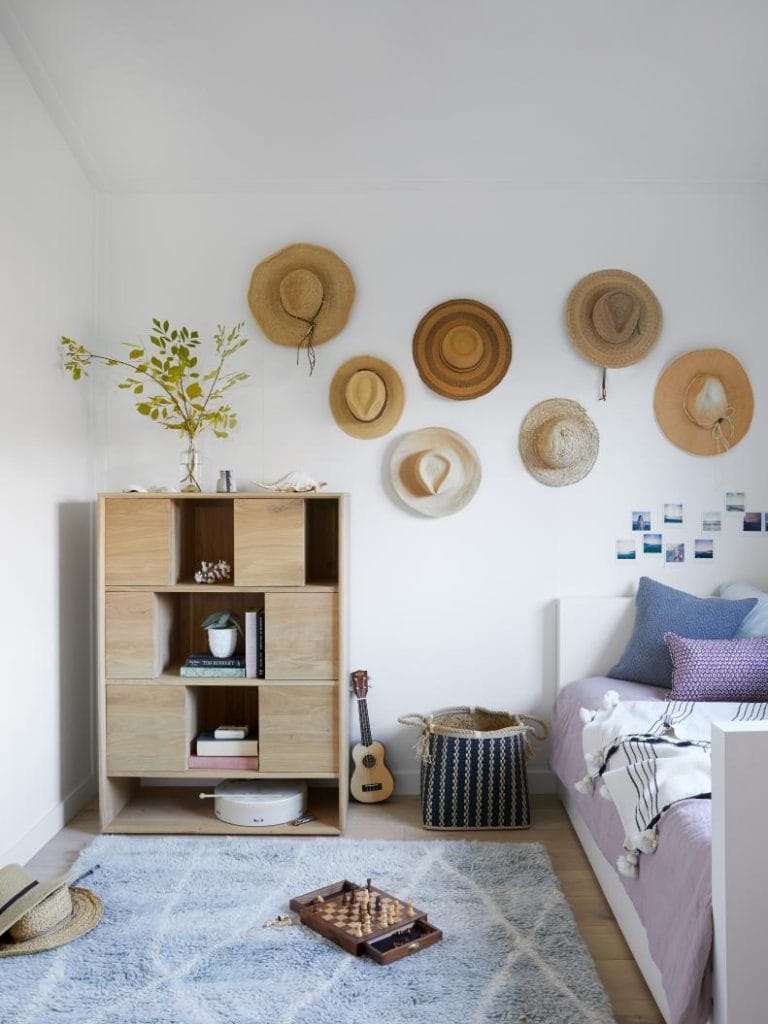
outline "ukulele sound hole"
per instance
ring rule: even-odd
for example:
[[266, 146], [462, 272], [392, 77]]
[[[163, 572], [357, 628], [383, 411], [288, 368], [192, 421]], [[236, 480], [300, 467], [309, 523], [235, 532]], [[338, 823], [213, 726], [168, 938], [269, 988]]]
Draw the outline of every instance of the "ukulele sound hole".
[[362, 763], [365, 768], [369, 769], [375, 766], [377, 762], [375, 756], [368, 754], [362, 758]]

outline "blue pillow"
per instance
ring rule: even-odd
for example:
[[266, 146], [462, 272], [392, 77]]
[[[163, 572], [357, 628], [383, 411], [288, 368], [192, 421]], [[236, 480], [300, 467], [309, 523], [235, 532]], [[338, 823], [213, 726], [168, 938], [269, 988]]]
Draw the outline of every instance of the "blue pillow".
[[734, 582], [721, 585], [719, 589], [719, 597], [733, 600], [754, 597], [757, 601], [756, 606], [743, 621], [736, 635], [738, 637], [768, 636], [768, 594], [747, 582]]
[[740, 600], [727, 600], [719, 598], [700, 598], [662, 584], [648, 577], [641, 577], [636, 598], [635, 620], [632, 635], [618, 663], [609, 670], [608, 676], [668, 688], [672, 687], [672, 663], [664, 638], [665, 632], [672, 632], [683, 637], [697, 639], [732, 639], [737, 632], [742, 622], [758, 602], [755, 598]]

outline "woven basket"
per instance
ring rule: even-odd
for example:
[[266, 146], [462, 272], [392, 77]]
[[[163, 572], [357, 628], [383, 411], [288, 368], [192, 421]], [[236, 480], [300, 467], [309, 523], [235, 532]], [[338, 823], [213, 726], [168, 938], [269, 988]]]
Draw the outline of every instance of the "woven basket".
[[423, 826], [432, 829], [516, 829], [529, 827], [531, 822], [527, 779], [526, 762], [534, 752], [533, 739], [544, 740], [548, 733], [547, 725], [537, 717], [463, 706], [440, 709], [427, 715], [409, 714], [398, 718], [400, 724], [419, 727], [422, 731], [417, 747], [421, 763], [421, 801]]

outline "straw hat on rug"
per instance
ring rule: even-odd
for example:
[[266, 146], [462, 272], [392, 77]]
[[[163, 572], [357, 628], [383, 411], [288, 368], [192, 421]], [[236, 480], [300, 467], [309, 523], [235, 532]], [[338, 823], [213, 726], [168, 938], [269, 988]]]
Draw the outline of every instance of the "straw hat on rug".
[[40, 882], [19, 865], [11, 864], [0, 869], [0, 957], [8, 957], [50, 950], [74, 940], [94, 928], [101, 919], [104, 909], [100, 898], [89, 890], [67, 886], [65, 876], [46, 882]]
[[339, 367], [332, 380], [329, 391], [329, 401], [333, 415], [340, 428], [353, 437], [367, 439], [383, 436], [393, 429], [402, 414], [404, 402], [404, 390], [402, 381], [396, 370], [389, 363], [372, 356], [364, 355], [350, 359]]
[[748, 432], [752, 420], [754, 401], [749, 378], [739, 361], [729, 352], [719, 349], [701, 349], [691, 351], [673, 360], [660, 375], [654, 394], [654, 412], [660, 428], [670, 441], [687, 452], [698, 455], [718, 455], [735, 446]]
[[421, 379], [435, 392], [451, 399], [473, 399], [488, 393], [503, 379], [511, 362], [511, 338], [505, 323], [495, 311], [480, 302], [468, 299], [455, 299], [433, 307], [422, 319], [416, 329], [413, 341], [413, 357]]
[[520, 429], [519, 446], [522, 459], [529, 472], [540, 482], [549, 486], [564, 486], [577, 482], [586, 476], [594, 466], [599, 448], [599, 436], [596, 426], [581, 405], [574, 401], [562, 398], [553, 398], [539, 403], [530, 410], [524, 419]]
[[466, 439], [447, 428], [429, 427], [408, 433], [399, 440], [390, 458], [390, 480], [397, 495], [407, 506], [426, 516], [440, 517], [452, 514], [463, 508], [474, 496], [481, 480], [481, 466], [476, 452]]
[[629, 272], [616, 269], [606, 269], [589, 274], [581, 279], [573, 288], [567, 300], [566, 313], [567, 328], [575, 348], [591, 363], [608, 368], [626, 367], [643, 359], [657, 341], [662, 325], [661, 307], [654, 293], [644, 281]]
[[249, 304], [254, 317], [267, 338], [276, 344], [307, 348], [310, 359], [310, 366], [314, 366], [313, 347], [328, 341], [339, 333], [347, 322], [355, 294], [355, 284], [349, 269], [342, 259], [329, 249], [306, 243], [297, 243], [279, 250], [257, 265], [252, 274], [248, 295]]

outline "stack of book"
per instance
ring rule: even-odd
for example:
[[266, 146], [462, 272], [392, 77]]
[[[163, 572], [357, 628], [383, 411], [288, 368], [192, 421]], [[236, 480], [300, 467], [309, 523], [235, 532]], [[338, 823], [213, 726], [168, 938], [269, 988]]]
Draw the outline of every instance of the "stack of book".
[[191, 768], [214, 768], [224, 770], [258, 770], [258, 736], [245, 725], [221, 725], [211, 732], [200, 732], [194, 742], [194, 753], [189, 756], [187, 765]]
[[235, 654], [226, 658], [215, 657], [210, 654], [189, 654], [180, 669], [180, 676], [185, 677], [223, 677], [244, 678], [246, 674], [246, 663], [245, 656]]

